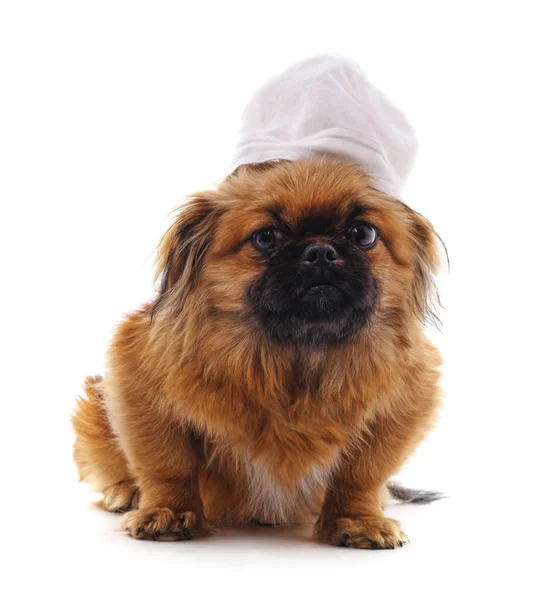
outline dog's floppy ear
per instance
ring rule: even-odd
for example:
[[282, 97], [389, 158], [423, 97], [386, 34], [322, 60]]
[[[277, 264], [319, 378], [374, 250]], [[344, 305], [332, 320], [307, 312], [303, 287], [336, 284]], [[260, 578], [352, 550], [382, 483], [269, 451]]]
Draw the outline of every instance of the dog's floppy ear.
[[413, 303], [417, 314], [422, 321], [438, 326], [440, 321], [435, 313], [435, 307], [439, 302], [438, 292], [434, 280], [440, 265], [440, 261], [438, 249], [438, 241], [442, 242], [430, 222], [420, 214], [410, 209], [412, 221], [412, 234], [415, 250], [414, 273], [412, 288]]
[[158, 248], [156, 262], [155, 279], [158, 284], [158, 296], [152, 307], [152, 316], [169, 297], [176, 294], [177, 306], [182, 306], [189, 293], [195, 285], [202, 265], [205, 254], [214, 234], [218, 214], [212, 193], [194, 194], [178, 211], [174, 221], [163, 237]]

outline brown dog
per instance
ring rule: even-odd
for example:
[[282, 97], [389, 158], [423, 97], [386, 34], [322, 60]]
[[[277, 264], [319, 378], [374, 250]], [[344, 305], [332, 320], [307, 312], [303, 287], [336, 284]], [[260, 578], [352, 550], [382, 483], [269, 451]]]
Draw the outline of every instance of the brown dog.
[[[75, 458], [82, 479], [104, 494], [104, 508], [114, 511], [128, 511], [123, 524], [134, 538], [162, 540], [190, 539], [208, 532], [208, 523], [224, 524], [302, 522], [315, 518], [318, 538], [331, 544], [362, 548], [394, 548], [407, 541], [398, 524], [381, 513], [389, 478], [399, 469], [433, 424], [439, 396], [437, 384], [440, 355], [422, 333], [422, 322], [430, 316], [429, 297], [437, 264], [435, 233], [428, 221], [399, 201], [373, 189], [371, 179], [358, 168], [336, 158], [326, 156], [289, 162], [277, 161], [241, 167], [214, 191], [195, 195], [184, 205], [161, 243], [157, 262], [161, 288], [156, 300], [125, 318], [111, 344], [107, 377], [88, 379], [73, 420], [76, 433]], [[406, 490], [390, 485], [393, 495], [410, 500]]]

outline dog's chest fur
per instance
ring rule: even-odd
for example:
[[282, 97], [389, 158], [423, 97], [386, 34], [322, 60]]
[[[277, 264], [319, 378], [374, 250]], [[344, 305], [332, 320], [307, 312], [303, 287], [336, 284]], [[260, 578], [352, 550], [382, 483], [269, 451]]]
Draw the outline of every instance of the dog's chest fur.
[[238, 511], [237, 506], [245, 505], [244, 518], [270, 523], [299, 522], [302, 514], [309, 516], [319, 510], [327, 487], [336, 468], [354, 436], [363, 412], [362, 407], [347, 394], [338, 402], [336, 398], [327, 404], [317, 399], [308, 397], [291, 403], [272, 397], [271, 406], [264, 402], [248, 401], [248, 394], [223, 394], [220, 399], [215, 395], [202, 402], [196, 403], [190, 416], [205, 433], [208, 463], [206, 470], [213, 479], [218, 478], [227, 484], [229, 498], [226, 514]]
[[[243, 501], [245, 506], [244, 519], [255, 520], [266, 523], [279, 523], [300, 522], [317, 516], [323, 500], [325, 491], [340, 461], [347, 438], [347, 431], [338, 424], [324, 423], [305, 426], [301, 420], [295, 428], [293, 422], [275, 420], [266, 422], [256, 435], [252, 435], [248, 429], [237, 432], [211, 432], [207, 452], [209, 473], [218, 473], [224, 481], [228, 480], [234, 483], [239, 500], [232, 499], [237, 503]], [[238, 421], [244, 428], [245, 416]], [[235, 504], [231, 509], [226, 507], [228, 513], [235, 508]]]
[[283, 523], [299, 521], [302, 515], [310, 514], [318, 510], [331, 473], [336, 461], [336, 456], [327, 464], [312, 463], [306, 472], [288, 482], [281, 479], [259, 460], [243, 462], [246, 475], [249, 506], [254, 519], [267, 523]]
[[342, 446], [341, 440], [328, 432], [304, 428], [293, 429], [289, 423], [262, 430], [262, 439], [243, 445], [236, 444], [233, 448], [240, 469], [245, 475], [247, 499], [253, 519], [269, 523], [294, 522], [320, 509], [325, 490], [338, 463]]

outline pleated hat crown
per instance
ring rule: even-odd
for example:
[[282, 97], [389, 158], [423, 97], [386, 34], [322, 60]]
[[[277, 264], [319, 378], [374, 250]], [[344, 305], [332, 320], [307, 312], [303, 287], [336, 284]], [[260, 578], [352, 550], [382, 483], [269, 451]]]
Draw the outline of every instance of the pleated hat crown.
[[240, 134], [232, 170], [241, 165], [278, 159], [295, 160], [302, 157], [331, 153], [338, 155], [360, 166], [374, 179], [376, 189], [400, 199], [418, 147], [415, 134], [405, 115], [400, 111], [371, 83], [355, 61], [336, 55], [321, 55], [297, 63], [269, 81], [254, 95], [243, 114]]

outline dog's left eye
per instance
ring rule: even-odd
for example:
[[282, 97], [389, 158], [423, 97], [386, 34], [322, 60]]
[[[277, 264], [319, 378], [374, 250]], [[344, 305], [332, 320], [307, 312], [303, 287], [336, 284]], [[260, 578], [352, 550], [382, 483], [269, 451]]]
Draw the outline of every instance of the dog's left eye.
[[272, 250], [272, 249], [283, 245], [286, 241], [286, 237], [280, 230], [274, 229], [266, 229], [254, 233], [252, 240], [254, 246], [259, 250]]
[[348, 236], [351, 241], [361, 248], [368, 249], [375, 245], [377, 238], [377, 233], [374, 227], [366, 223], [356, 223], [348, 231]]

